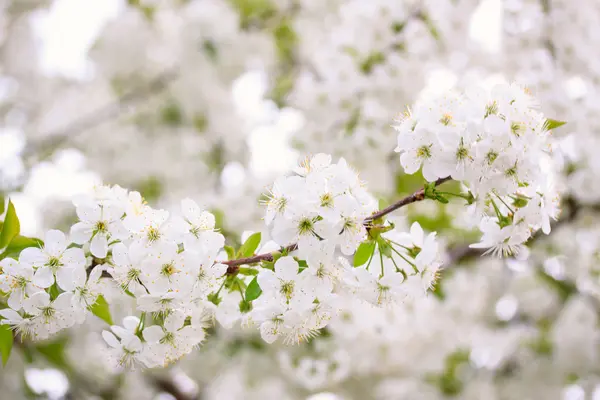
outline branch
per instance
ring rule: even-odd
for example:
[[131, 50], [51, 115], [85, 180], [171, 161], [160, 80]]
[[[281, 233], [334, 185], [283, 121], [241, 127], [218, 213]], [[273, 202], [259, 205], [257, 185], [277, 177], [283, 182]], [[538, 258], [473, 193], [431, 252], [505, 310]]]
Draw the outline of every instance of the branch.
[[[391, 205], [377, 212], [371, 216], [365, 219], [364, 224], [366, 225], [370, 222], [374, 220], [382, 217], [400, 208], [412, 203], [423, 200], [425, 197], [425, 189], [423, 188], [416, 192], [411, 195], [406, 197]], [[445, 178], [441, 178], [435, 181], [435, 186], [438, 186], [452, 179], [450, 176]]]
[[[423, 188], [414, 193], [381, 210], [366, 218], [363, 223], [366, 226], [370, 226], [371, 222], [409, 204], [426, 199], [425, 198], [425, 189]], [[238, 272], [240, 264], [241, 265], [251, 264], [263, 261], [273, 261], [273, 253], [264, 253], [255, 256], [225, 261], [221, 263], [228, 265], [227, 274], [232, 275]], [[282, 248], [282, 252], [288, 253], [295, 250], [298, 248], [296, 243], [295, 243]], [[445, 182], [451, 180], [451, 176], [445, 178], [441, 178], [435, 181], [436, 186], [440, 185]]]

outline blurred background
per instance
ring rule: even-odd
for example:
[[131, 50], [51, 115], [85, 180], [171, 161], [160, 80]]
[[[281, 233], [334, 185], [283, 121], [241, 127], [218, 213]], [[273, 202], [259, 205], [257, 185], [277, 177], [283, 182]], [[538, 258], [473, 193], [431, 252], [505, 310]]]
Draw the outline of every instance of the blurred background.
[[[93, 319], [49, 342], [20, 344], [0, 374], [0, 399], [300, 399], [323, 400], [362, 399], [531, 399], [600, 400], [599, 350], [600, 238], [598, 211], [600, 200], [599, 118], [600, 56], [595, 47], [600, 39], [600, 1], [589, 0], [0, 0], [0, 193], [12, 198], [21, 222], [21, 235], [37, 236], [50, 227], [66, 230], [76, 219], [70, 198], [103, 182], [140, 191], [151, 205], [171, 210], [184, 196], [192, 198], [217, 215], [217, 224], [230, 243], [239, 243], [245, 231], [266, 231], [258, 201], [265, 189], [306, 155], [323, 152], [346, 158], [378, 198], [389, 202], [422, 186], [422, 177], [403, 175], [395, 152], [396, 134], [390, 125], [398, 114], [421, 97], [453, 88], [515, 81], [532, 89], [546, 115], [569, 123], [555, 133], [561, 145], [554, 153], [564, 165], [563, 220], [548, 239], [535, 240], [528, 262], [473, 257], [463, 247], [479, 235], [468, 227], [463, 205], [426, 202], [409, 206], [395, 217], [401, 227], [418, 220], [425, 229], [436, 230], [448, 247], [446, 269], [436, 293], [416, 307], [371, 310], [358, 303], [330, 324], [324, 334], [300, 346], [264, 345], [255, 330], [214, 328], [203, 347], [168, 369], [127, 372], [113, 371], [103, 359], [102, 321]], [[132, 305], [110, 302], [115, 321], [127, 315]]]

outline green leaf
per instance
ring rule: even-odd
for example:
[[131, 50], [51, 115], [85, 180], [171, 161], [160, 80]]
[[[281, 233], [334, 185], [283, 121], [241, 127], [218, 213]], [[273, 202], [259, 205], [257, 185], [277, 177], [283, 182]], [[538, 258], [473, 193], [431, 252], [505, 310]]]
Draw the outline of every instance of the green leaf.
[[243, 275], [256, 275], [258, 274], [258, 270], [253, 268], [242, 267], [241, 266], [237, 272]]
[[262, 290], [259, 285], [256, 276], [250, 283], [246, 289], [245, 296], [245, 300], [248, 302], [254, 300], [260, 296], [262, 292]]
[[361, 243], [355, 253], [354, 258], [354, 266], [357, 267], [362, 265], [368, 262], [374, 252], [375, 248], [375, 241], [367, 241]]
[[19, 234], [20, 230], [20, 224], [13, 203], [9, 200], [8, 206], [4, 222], [2, 231], [0, 233], [0, 249], [7, 247], [11, 242], [13, 238]]
[[2, 360], [3, 366], [5, 366], [10, 356], [11, 351], [13, 346], [13, 334], [11, 329], [9, 325], [0, 325], [0, 352], [2, 356]]
[[57, 283], [56, 282], [51, 286], [50, 287], [48, 291], [51, 299], [51, 300], [55, 300], [61, 293], [61, 291], [59, 288]]
[[0, 194], [0, 215], [2, 215], [4, 213], [5, 209], [5, 198], [3, 194], [1, 192]]
[[109, 305], [106, 300], [102, 295], [99, 295], [95, 303], [90, 307], [90, 311], [95, 315], [110, 325], [113, 325], [113, 321], [111, 315]]
[[253, 255], [255, 251], [258, 247], [261, 241], [261, 233], [257, 232], [249, 236], [241, 247], [239, 251], [242, 257], [249, 257]]
[[228, 260], [231, 260], [235, 259], [235, 250], [233, 247], [226, 245], [224, 248], [228, 256]]
[[43, 241], [39, 239], [35, 238], [31, 238], [19, 235], [14, 237], [9, 245], [6, 249], [0, 256], [0, 260], [4, 258], [9, 257], [17, 258], [23, 249], [30, 247], [43, 247]]
[[543, 130], [546, 131], [552, 130], [560, 127], [566, 124], [567, 123], [566, 121], [562, 121], [551, 119], [546, 119], [543, 126]]

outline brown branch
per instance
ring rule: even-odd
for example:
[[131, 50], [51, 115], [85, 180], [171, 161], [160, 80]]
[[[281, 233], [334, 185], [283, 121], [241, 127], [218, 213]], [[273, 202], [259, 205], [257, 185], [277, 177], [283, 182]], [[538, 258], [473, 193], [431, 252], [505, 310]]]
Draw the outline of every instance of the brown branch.
[[[407, 205], [418, 201], [422, 201], [425, 197], [425, 189], [423, 188], [416, 192], [411, 195], [406, 197], [391, 205], [375, 213], [371, 216], [365, 219], [364, 223], [366, 224], [374, 220], [382, 217], [398, 209]], [[452, 179], [450, 176], [445, 178], [441, 178], [435, 181], [436, 186], [440, 185]]]
[[[420, 201], [425, 200], [425, 189], [423, 188], [414, 193], [381, 210], [366, 218], [363, 223], [366, 226], [370, 226], [371, 222], [409, 204]], [[273, 261], [273, 253], [264, 253], [255, 256], [225, 261], [221, 263], [228, 265], [227, 274], [229, 275], [233, 275], [237, 273], [240, 265], [251, 264], [263, 261]], [[288, 253], [298, 249], [296, 242], [283, 248], [281, 252]], [[441, 178], [435, 181], [436, 186], [440, 185], [445, 182], [451, 180], [450, 176], [445, 178]]]

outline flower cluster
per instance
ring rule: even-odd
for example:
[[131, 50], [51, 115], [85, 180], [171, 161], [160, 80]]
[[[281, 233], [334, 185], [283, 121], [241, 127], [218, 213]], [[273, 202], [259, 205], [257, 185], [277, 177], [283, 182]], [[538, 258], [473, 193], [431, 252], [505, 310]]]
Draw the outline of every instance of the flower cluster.
[[188, 199], [182, 200], [182, 216], [171, 216], [167, 211], [154, 209], [146, 204], [138, 192], [129, 192], [117, 186], [98, 186], [93, 195], [74, 199], [79, 220], [71, 229], [70, 241], [61, 231], [51, 230], [46, 234], [43, 246], [27, 248], [21, 252], [18, 261], [9, 257], [1, 261], [0, 289], [9, 295], [8, 308], [0, 311], [0, 315], [22, 335], [37, 339], [44, 339], [60, 330], [82, 322], [105, 290], [107, 278], [117, 284], [123, 294], [134, 297], [140, 317], [130, 316], [124, 319], [123, 326], [111, 326], [112, 332], [104, 331], [103, 336], [111, 348], [111, 354], [117, 365], [132, 366], [139, 362], [148, 367], [163, 365], [178, 359], [203, 341], [208, 295], [218, 289], [219, 279], [224, 278], [227, 266], [214, 262], [224, 243], [224, 236], [214, 231], [215, 219], [213, 215], [200, 209], [194, 201]]
[[344, 255], [352, 255], [368, 234], [362, 222], [378, 207], [375, 199], [367, 192], [357, 174], [349, 167], [343, 158], [336, 164], [331, 164], [331, 155], [319, 154], [304, 160], [299, 167], [294, 170], [295, 175], [281, 178], [275, 182], [266, 202], [267, 206], [265, 218], [267, 225], [272, 226], [272, 235], [275, 242], [282, 246], [297, 243], [299, 255], [305, 258], [319, 249], [319, 243], [324, 240], [334, 246], [338, 246]]
[[395, 127], [399, 133], [396, 151], [400, 153], [400, 162], [406, 173], [413, 174], [420, 169], [425, 179], [432, 182], [439, 178], [451, 177], [463, 183], [469, 192], [465, 197], [473, 203], [472, 210], [483, 234], [482, 242], [472, 245], [477, 248], [488, 248], [493, 254], [516, 255], [522, 251], [523, 245], [535, 230], [542, 228], [545, 234], [550, 232], [550, 220], [556, 218], [558, 213], [558, 194], [554, 186], [554, 173], [549, 153], [551, 149], [550, 130], [559, 121], [547, 120], [538, 109], [538, 104], [527, 90], [513, 84], [496, 86], [490, 91], [475, 89], [462, 94], [452, 92], [419, 103], [402, 118]]
[[[42, 339], [85, 320], [86, 315], [106, 305], [107, 287], [117, 288], [123, 297], [134, 299], [137, 314], [124, 317], [122, 326], [114, 325], [102, 335], [110, 348], [109, 355], [116, 365], [154, 367], [173, 363], [204, 341], [206, 321], [213, 317], [226, 329], [238, 323], [258, 328], [263, 339], [270, 344], [282, 336], [285, 342], [298, 343], [316, 335], [349, 304], [356, 301], [379, 307], [419, 301], [435, 286], [442, 264], [442, 251], [435, 232], [426, 234], [417, 221], [406, 232], [384, 217], [393, 209], [426, 198], [447, 202], [445, 196], [454, 195], [467, 200], [484, 234], [482, 242], [474, 245], [502, 255], [518, 254], [535, 228], [548, 233], [557, 211], [552, 184], [552, 170], [543, 167], [549, 156], [547, 152], [549, 123], [535, 108], [534, 98], [514, 84], [485, 92], [453, 94], [421, 104], [398, 125], [400, 160], [406, 172], [413, 173], [421, 168], [428, 184], [420, 191], [379, 213], [376, 200], [343, 158], [333, 164], [330, 155], [320, 153], [304, 160], [292, 175], [277, 179], [267, 197], [265, 219], [273, 240], [259, 248], [262, 237], [258, 232], [247, 237], [238, 250], [226, 245], [224, 236], [215, 229], [215, 217], [189, 198], [182, 201], [180, 214], [150, 207], [139, 194], [116, 186], [98, 186], [93, 193], [73, 200], [79, 221], [71, 227], [70, 240], [60, 231], [50, 230], [39, 247], [27, 247], [18, 257], [1, 260], [0, 289], [8, 295], [8, 308], [0, 311], [0, 315], [22, 335]], [[469, 192], [465, 194], [442, 192], [435, 186], [449, 177], [461, 181]]]

